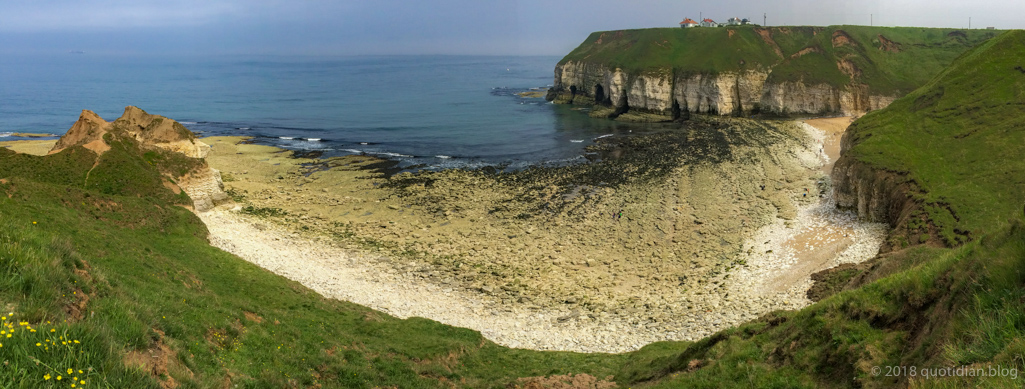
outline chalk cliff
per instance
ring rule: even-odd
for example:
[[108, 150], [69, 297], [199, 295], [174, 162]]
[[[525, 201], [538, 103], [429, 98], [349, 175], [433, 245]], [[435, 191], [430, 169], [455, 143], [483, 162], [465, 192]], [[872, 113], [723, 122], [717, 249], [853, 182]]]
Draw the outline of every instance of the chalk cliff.
[[[905, 32], [854, 26], [826, 27], [758, 28], [744, 26], [732, 28], [676, 29], [652, 29], [595, 33], [556, 66], [553, 84], [545, 98], [556, 103], [593, 104], [614, 108], [615, 116], [629, 110], [658, 115], [670, 120], [688, 112], [724, 115], [747, 115], [758, 113], [783, 116], [804, 115], [857, 114], [885, 107], [897, 98], [920, 86], [961, 53], [992, 35], [974, 35], [970, 40], [960, 31]], [[882, 34], [900, 33], [907, 41], [902, 44]], [[919, 61], [921, 66], [904, 66]]]

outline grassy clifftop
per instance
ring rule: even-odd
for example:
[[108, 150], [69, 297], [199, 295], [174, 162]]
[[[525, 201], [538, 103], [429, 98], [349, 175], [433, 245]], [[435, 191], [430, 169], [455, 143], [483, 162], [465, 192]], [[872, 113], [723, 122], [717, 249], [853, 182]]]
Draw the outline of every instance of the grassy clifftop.
[[560, 62], [573, 61], [599, 63], [633, 72], [673, 70], [684, 73], [714, 73], [747, 70], [771, 70], [769, 82], [800, 81], [844, 86], [853, 82], [867, 84], [874, 94], [889, 95], [906, 93], [922, 85], [939, 72], [961, 53], [998, 33], [993, 31], [923, 28], [847, 26], [807, 27], [768, 27], [738, 26], [715, 28], [664, 28], [595, 32]]
[[[871, 113], [860, 119], [849, 129], [849, 149], [846, 156], [880, 169], [900, 173], [920, 190], [915, 199], [922, 205], [921, 214], [910, 222], [909, 230], [937, 234], [949, 244], [957, 244], [965, 235], [977, 237], [1002, 227], [1011, 216], [1020, 216], [1025, 202], [1025, 139], [1025, 119], [1021, 116], [1025, 105], [1025, 37], [1025, 31], [1010, 31], [963, 55], [928, 84], [893, 103], [887, 110]], [[927, 219], [935, 225], [935, 231], [929, 231], [929, 226], [918, 221]]]

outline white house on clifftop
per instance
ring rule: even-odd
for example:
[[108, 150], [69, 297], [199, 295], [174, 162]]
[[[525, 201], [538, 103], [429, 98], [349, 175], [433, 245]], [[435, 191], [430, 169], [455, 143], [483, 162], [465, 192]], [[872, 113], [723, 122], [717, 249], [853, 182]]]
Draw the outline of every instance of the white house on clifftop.
[[703, 27], [717, 27], [720, 25], [717, 23], [713, 20], [706, 18], [699, 24]]

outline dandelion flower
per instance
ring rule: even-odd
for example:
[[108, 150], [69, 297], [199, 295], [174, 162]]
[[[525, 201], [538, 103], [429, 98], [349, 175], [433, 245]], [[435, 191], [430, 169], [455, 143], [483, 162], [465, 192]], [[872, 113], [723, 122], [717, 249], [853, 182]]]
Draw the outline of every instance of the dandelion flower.
[[45, 379], [43, 380], [48, 380], [52, 377], [48, 374], [45, 374], [43, 378]]
[[55, 332], [55, 329], [51, 329], [50, 331], [51, 333]]
[[41, 343], [36, 343], [37, 348], [38, 347], [41, 346]]
[[62, 376], [58, 375], [56, 378], [56, 380], [60, 381], [61, 379], [62, 381]]
[[76, 344], [77, 344], [81, 343], [77, 340], [72, 341]]
[[[78, 370], [79, 375], [80, 374], [84, 374], [83, 370]], [[84, 382], [83, 383], [84, 385]]]

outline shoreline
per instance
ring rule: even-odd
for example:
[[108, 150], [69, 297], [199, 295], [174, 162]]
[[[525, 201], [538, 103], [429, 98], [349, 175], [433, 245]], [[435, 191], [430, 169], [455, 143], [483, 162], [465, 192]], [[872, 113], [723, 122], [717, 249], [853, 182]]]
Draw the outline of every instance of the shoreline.
[[[311, 160], [277, 147], [246, 144], [239, 138], [220, 137], [204, 138], [213, 147], [208, 163], [221, 170], [226, 186], [239, 203], [234, 210], [222, 209], [197, 214], [209, 227], [211, 244], [332, 298], [354, 302], [402, 318], [417, 316], [480, 331], [486, 338], [508, 347], [583, 352], [626, 352], [658, 340], [696, 340], [778, 309], [798, 309], [806, 305], [811, 273], [843, 263], [856, 263], [875, 256], [887, 228], [859, 222], [854, 215], [837, 211], [830, 201], [801, 196], [806, 187], [813, 194], [834, 159], [830, 143], [846, 126], [833, 117], [834, 126], [824, 131], [806, 124], [779, 124], [782, 131], [766, 139], [763, 149], [726, 146], [729, 158], [719, 163], [691, 162], [668, 166], [664, 180], [608, 186], [569, 183], [580, 168], [541, 168], [517, 174], [482, 175], [460, 170], [389, 176], [372, 169], [383, 161], [365, 155]], [[647, 134], [602, 148], [600, 161], [588, 163], [614, 170], [652, 168], [623, 162], [635, 147], [653, 147], [655, 158], [638, 160], [639, 165], [664, 163], [659, 157], [676, 152], [650, 145], [665, 139]], [[703, 143], [697, 138], [718, 130], [729, 138], [749, 133], [714, 127], [692, 131], [676, 141], [693, 142], [714, 156], [723, 144], [712, 136]], [[750, 179], [764, 175], [770, 179], [761, 190], [751, 188]], [[727, 120], [726, 126], [755, 126], [760, 122]], [[523, 210], [548, 216], [520, 219]], [[770, 156], [782, 165], [756, 162]], [[734, 215], [721, 222], [714, 215]], [[738, 159], [736, 155], [755, 155], [753, 159]], [[626, 215], [609, 219], [607, 215], [621, 212]], [[721, 195], [733, 192], [736, 200]]]
[[[695, 340], [777, 309], [795, 309], [806, 306], [811, 273], [836, 262], [858, 262], [876, 254], [879, 230], [859, 228], [855, 217], [834, 214], [829, 205], [797, 195], [821, 176], [823, 135], [794, 123], [806, 143], [800, 145], [784, 142], [769, 148], [799, 164], [770, 185], [776, 193], [794, 192], [773, 202], [728, 183], [746, 181], [745, 174], [762, 174], [766, 166], [744, 173], [750, 166], [734, 161], [727, 166], [687, 165], [672, 171], [663, 182], [613, 188], [582, 185], [563, 193], [541, 184], [531, 192], [545, 204], [572, 197], [542, 220], [490, 215], [486, 210], [461, 209], [477, 203], [508, 204], [510, 197], [481, 195], [481, 191], [512, 192], [531, 183], [501, 184], [471, 172], [449, 171], [399, 175], [391, 180], [358, 168], [368, 162], [357, 157], [328, 160], [328, 169], [307, 174], [290, 170], [283, 151], [265, 146], [248, 162], [241, 162], [249, 151], [233, 148], [230, 138], [214, 139], [213, 166], [234, 166], [225, 174], [227, 187], [248, 193], [243, 201], [256, 209], [281, 209], [290, 216], [263, 218], [227, 213], [223, 210], [205, 216], [215, 245], [233, 252], [269, 234], [244, 228], [246, 223], [277, 224], [285, 231], [313, 231], [278, 240], [336, 251], [309, 257], [281, 254], [313, 266], [328, 266], [322, 271], [303, 273], [277, 267], [278, 260], [270, 257], [246, 258], [299, 281], [329, 297], [342, 298], [401, 317], [419, 316], [482, 332], [488, 339], [509, 347], [588, 352], [625, 352], [662, 340]], [[744, 236], [730, 237], [728, 225], [701, 216], [688, 224], [666, 220], [665, 210], [682, 219], [692, 219], [682, 209], [710, 215], [732, 208], [706, 202], [720, 198], [725, 189], [778, 208], [768, 220], [741, 216], [759, 227]], [[792, 237], [805, 233], [808, 247], [831, 243], [830, 235], [808, 234], [809, 230], [829, 228], [833, 224], [858, 243], [835, 249], [840, 259], [821, 260], [800, 271], [801, 276], [766, 286], [797, 263], [805, 246], [790, 248]], [[649, 211], [626, 205], [628, 217], [611, 222], [604, 216], [621, 198], [639, 200]], [[704, 252], [700, 249], [722, 238], [732, 240], [747, 253]], [[346, 196], [327, 194], [345, 182]], [[373, 261], [350, 261], [352, 255], [385, 259]], [[269, 174], [255, 172], [257, 166], [276, 168]], [[539, 169], [557, 177], [566, 171]], [[376, 274], [369, 281], [351, 274]], [[218, 162], [217, 149], [223, 149], [225, 161]], [[250, 167], [239, 179], [238, 166]], [[665, 241], [674, 230], [684, 235]], [[645, 235], [658, 240], [644, 245]], [[517, 261], [504, 261], [502, 251]], [[686, 188], [688, 197], [673, 194]], [[445, 203], [454, 201], [457, 207], [445, 208]], [[295, 167], [308, 162], [292, 159]], [[403, 250], [413, 253], [408, 256], [394, 254]], [[502, 176], [511, 181], [524, 176]], [[732, 121], [743, 126], [754, 122]], [[367, 242], [378, 247], [368, 251]], [[552, 236], [562, 237], [549, 245]], [[805, 185], [797, 176], [807, 176]]]

